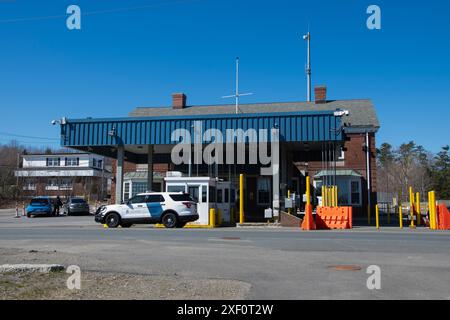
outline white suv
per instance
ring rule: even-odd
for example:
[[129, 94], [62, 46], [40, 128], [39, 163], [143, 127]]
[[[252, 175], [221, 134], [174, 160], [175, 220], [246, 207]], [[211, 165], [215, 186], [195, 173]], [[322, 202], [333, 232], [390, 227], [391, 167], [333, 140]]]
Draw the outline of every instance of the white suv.
[[188, 222], [197, 220], [199, 217], [196, 204], [189, 194], [169, 192], [154, 192], [139, 194], [130, 199], [124, 204], [103, 206], [98, 209], [95, 215], [95, 221], [99, 223], [105, 224], [110, 228], [115, 228], [119, 226], [126, 228], [134, 224], [144, 224], [161, 223], [167, 228], [172, 228], [176, 227], [181, 228]]

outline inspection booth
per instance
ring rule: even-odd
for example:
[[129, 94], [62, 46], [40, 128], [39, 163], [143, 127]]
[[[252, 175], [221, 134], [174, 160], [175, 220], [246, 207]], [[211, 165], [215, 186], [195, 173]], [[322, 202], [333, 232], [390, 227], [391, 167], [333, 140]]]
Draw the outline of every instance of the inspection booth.
[[188, 224], [206, 226], [210, 224], [210, 220], [209, 213], [210, 209], [214, 209], [221, 214], [216, 215], [216, 224], [226, 225], [231, 223], [233, 220], [231, 216], [232, 212], [231, 208], [235, 205], [235, 190], [232, 186], [231, 182], [227, 181], [222, 181], [209, 177], [190, 177], [182, 176], [181, 172], [167, 172], [168, 176], [164, 177], [165, 185], [165, 190], [168, 192], [182, 192], [189, 193], [192, 198], [197, 202], [197, 208], [199, 215], [199, 219]]

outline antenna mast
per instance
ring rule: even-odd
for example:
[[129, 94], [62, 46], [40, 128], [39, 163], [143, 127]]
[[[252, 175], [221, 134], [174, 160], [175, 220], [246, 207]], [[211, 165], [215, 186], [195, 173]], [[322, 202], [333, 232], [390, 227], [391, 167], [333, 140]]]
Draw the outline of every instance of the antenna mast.
[[310, 102], [311, 102], [311, 71], [310, 52], [310, 40], [311, 38], [309, 30], [308, 33], [302, 37], [306, 42], [307, 40], [307, 63], [306, 67], [307, 83], [307, 101]]
[[235, 98], [235, 113], [238, 114], [240, 109], [239, 108], [239, 97], [242, 96], [252, 95], [254, 93], [239, 93], [239, 57], [237, 57], [236, 60], [236, 84], [235, 93], [234, 95], [224, 96], [221, 98]]

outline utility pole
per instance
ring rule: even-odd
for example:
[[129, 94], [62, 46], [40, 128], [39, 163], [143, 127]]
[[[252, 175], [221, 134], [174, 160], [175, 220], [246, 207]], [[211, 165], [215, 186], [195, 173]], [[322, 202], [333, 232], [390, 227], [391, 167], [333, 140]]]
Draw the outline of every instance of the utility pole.
[[238, 114], [239, 112], [239, 97], [242, 96], [252, 95], [254, 93], [239, 93], [239, 57], [237, 57], [236, 60], [236, 81], [235, 94], [233, 95], [224, 96], [221, 98], [235, 98], [235, 113]]
[[307, 62], [306, 66], [307, 84], [307, 101], [310, 102], [311, 102], [311, 71], [310, 52], [310, 40], [311, 38], [309, 30], [308, 33], [302, 37], [306, 42], [307, 40]]

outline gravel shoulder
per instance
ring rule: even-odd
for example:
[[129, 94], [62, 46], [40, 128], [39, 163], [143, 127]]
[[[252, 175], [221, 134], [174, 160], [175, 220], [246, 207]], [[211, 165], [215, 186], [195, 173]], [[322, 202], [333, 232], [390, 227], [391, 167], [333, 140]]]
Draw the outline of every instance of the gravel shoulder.
[[[96, 270], [85, 271], [81, 270], [81, 289], [68, 289], [67, 280], [72, 275], [63, 271], [46, 273], [32, 272], [10, 272], [0, 273], [0, 300], [106, 300], [126, 299], [131, 300], [177, 299], [186, 300], [198, 300], [211, 299], [216, 300], [247, 299], [252, 285], [242, 281], [223, 279], [188, 277], [176, 274], [141, 274], [117, 272], [100, 272]], [[29, 262], [53, 260], [60, 255], [55, 251], [47, 251], [27, 250], [8, 248], [0, 248], [1, 260], [20, 260]]]

